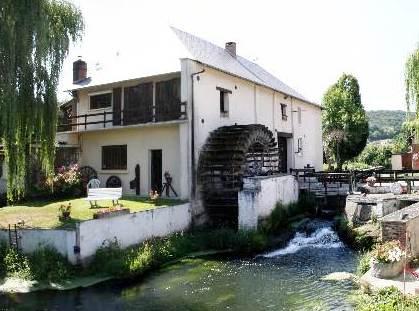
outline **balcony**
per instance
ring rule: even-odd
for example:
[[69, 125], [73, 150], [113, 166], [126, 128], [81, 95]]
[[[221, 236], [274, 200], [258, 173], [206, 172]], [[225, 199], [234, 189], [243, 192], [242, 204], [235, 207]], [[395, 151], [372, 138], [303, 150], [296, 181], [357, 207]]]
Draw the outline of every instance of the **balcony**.
[[186, 102], [178, 102], [177, 104], [163, 105], [142, 108], [115, 110], [111, 111], [105, 110], [101, 112], [89, 113], [74, 115], [66, 113], [59, 119], [57, 127], [57, 132], [74, 132], [112, 128], [144, 124], [160, 123], [164, 122], [185, 120], [187, 119], [186, 106]]

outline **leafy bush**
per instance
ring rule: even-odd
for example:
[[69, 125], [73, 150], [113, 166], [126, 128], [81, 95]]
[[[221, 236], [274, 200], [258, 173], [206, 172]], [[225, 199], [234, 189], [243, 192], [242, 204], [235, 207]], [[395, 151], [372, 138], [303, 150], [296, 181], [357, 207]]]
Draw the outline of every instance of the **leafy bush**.
[[31, 273], [34, 279], [38, 281], [44, 281], [57, 282], [65, 280], [70, 278], [72, 268], [65, 258], [54, 249], [50, 247], [46, 247], [37, 249], [34, 253], [29, 256], [29, 262]]
[[152, 268], [183, 257], [193, 252], [211, 250], [231, 250], [241, 253], [252, 253], [261, 251], [266, 247], [267, 241], [267, 236], [261, 232], [253, 231], [240, 231], [236, 232], [231, 229], [217, 229], [217, 230], [205, 232], [196, 232], [188, 234], [178, 234], [165, 238], [158, 238], [146, 241], [136, 246], [122, 250], [117, 240], [111, 241], [106, 243], [97, 251], [89, 269], [94, 273], [105, 275], [111, 275], [121, 277], [135, 277], [144, 274]]
[[366, 252], [362, 254], [361, 254], [358, 261], [357, 270], [357, 275], [361, 276], [365, 274], [370, 268], [371, 256], [370, 252]]
[[335, 220], [334, 228], [338, 234], [341, 240], [343, 241], [351, 247], [362, 252], [369, 251], [373, 248], [377, 241], [375, 237], [361, 232], [357, 231], [353, 224], [346, 219], [346, 218], [342, 216], [337, 216]]
[[388, 287], [370, 295], [365, 294], [361, 295], [357, 298], [356, 305], [356, 311], [397, 311], [401, 310], [408, 311], [415, 311], [419, 310], [419, 298], [414, 296], [404, 296], [397, 288], [393, 287]]
[[4, 241], [0, 241], [0, 278], [3, 278], [6, 274], [6, 268], [4, 264], [4, 259], [7, 253], [7, 245]]
[[4, 258], [4, 264], [7, 277], [8, 276], [14, 277], [22, 279], [29, 280], [33, 279], [33, 275], [30, 268], [30, 264], [28, 258], [22, 254], [18, 253], [14, 248], [7, 248], [6, 254]]
[[78, 164], [72, 164], [74, 165], [60, 167], [52, 179], [52, 183], [53, 191], [56, 196], [65, 197], [71, 196], [78, 195], [80, 191], [81, 180], [81, 176]]
[[268, 218], [266, 220], [262, 227], [262, 231], [267, 234], [275, 234], [279, 233], [288, 227], [290, 218], [304, 213], [313, 214], [315, 213], [316, 204], [314, 196], [311, 194], [304, 194], [303, 192], [297, 202], [284, 205], [282, 203], [278, 202]]

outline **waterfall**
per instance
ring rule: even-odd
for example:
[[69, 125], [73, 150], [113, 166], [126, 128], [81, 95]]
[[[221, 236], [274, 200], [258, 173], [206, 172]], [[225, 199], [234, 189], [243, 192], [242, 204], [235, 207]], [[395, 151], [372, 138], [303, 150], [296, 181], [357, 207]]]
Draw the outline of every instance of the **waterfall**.
[[266, 258], [270, 258], [288, 254], [293, 254], [304, 248], [338, 248], [343, 247], [343, 243], [339, 239], [337, 234], [330, 226], [318, 228], [310, 234], [303, 232], [297, 232], [294, 238], [289, 241], [288, 245], [284, 248], [270, 252], [261, 256]]

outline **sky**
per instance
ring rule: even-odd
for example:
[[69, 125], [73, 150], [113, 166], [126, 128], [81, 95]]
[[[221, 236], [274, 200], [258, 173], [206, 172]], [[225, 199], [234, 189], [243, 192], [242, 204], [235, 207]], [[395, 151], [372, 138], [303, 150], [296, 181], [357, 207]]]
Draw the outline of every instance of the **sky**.
[[[170, 25], [222, 46], [228, 41], [237, 41], [237, 53], [259, 64], [309, 99], [320, 104], [324, 93], [344, 72], [354, 75], [359, 81], [363, 106], [368, 110], [386, 109], [393, 110], [400, 109], [405, 110], [404, 64], [408, 56], [419, 44], [419, 0], [275, 0], [242, 1], [228, 0], [146, 0], [69, 0], [81, 10], [85, 20], [85, 31], [82, 41], [73, 45], [65, 62], [60, 82], [60, 100], [64, 99], [72, 78], [72, 63], [79, 55], [88, 62], [88, 71], [105, 70], [123, 62], [127, 68], [145, 53], [146, 45], [152, 44], [164, 49], [169, 49], [165, 35], [170, 33]], [[164, 59], [147, 55], [148, 65], [164, 63]]]

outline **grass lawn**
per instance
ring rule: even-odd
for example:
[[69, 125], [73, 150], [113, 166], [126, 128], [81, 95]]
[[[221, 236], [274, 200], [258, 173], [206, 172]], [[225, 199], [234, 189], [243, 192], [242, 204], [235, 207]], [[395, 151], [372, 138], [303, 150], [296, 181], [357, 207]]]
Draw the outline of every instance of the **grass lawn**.
[[[90, 208], [90, 203], [83, 198], [78, 199], [74, 199], [58, 201], [37, 201], [27, 202], [21, 205], [11, 206], [0, 208], [0, 228], [8, 228], [8, 224], [12, 225], [22, 220], [25, 222], [25, 228], [50, 228], [69, 229], [74, 228], [76, 222], [92, 219], [94, 213], [101, 209], [112, 207], [112, 201], [98, 201], [99, 207]], [[135, 197], [127, 196], [118, 201], [126, 208], [129, 208], [131, 213], [156, 208], [155, 204], [147, 198]], [[68, 204], [70, 201], [72, 206], [71, 213], [71, 220], [63, 222], [59, 221], [58, 217], [59, 213], [58, 209], [63, 204]], [[183, 201], [171, 199], [160, 199], [160, 206], [169, 206], [183, 203]]]

